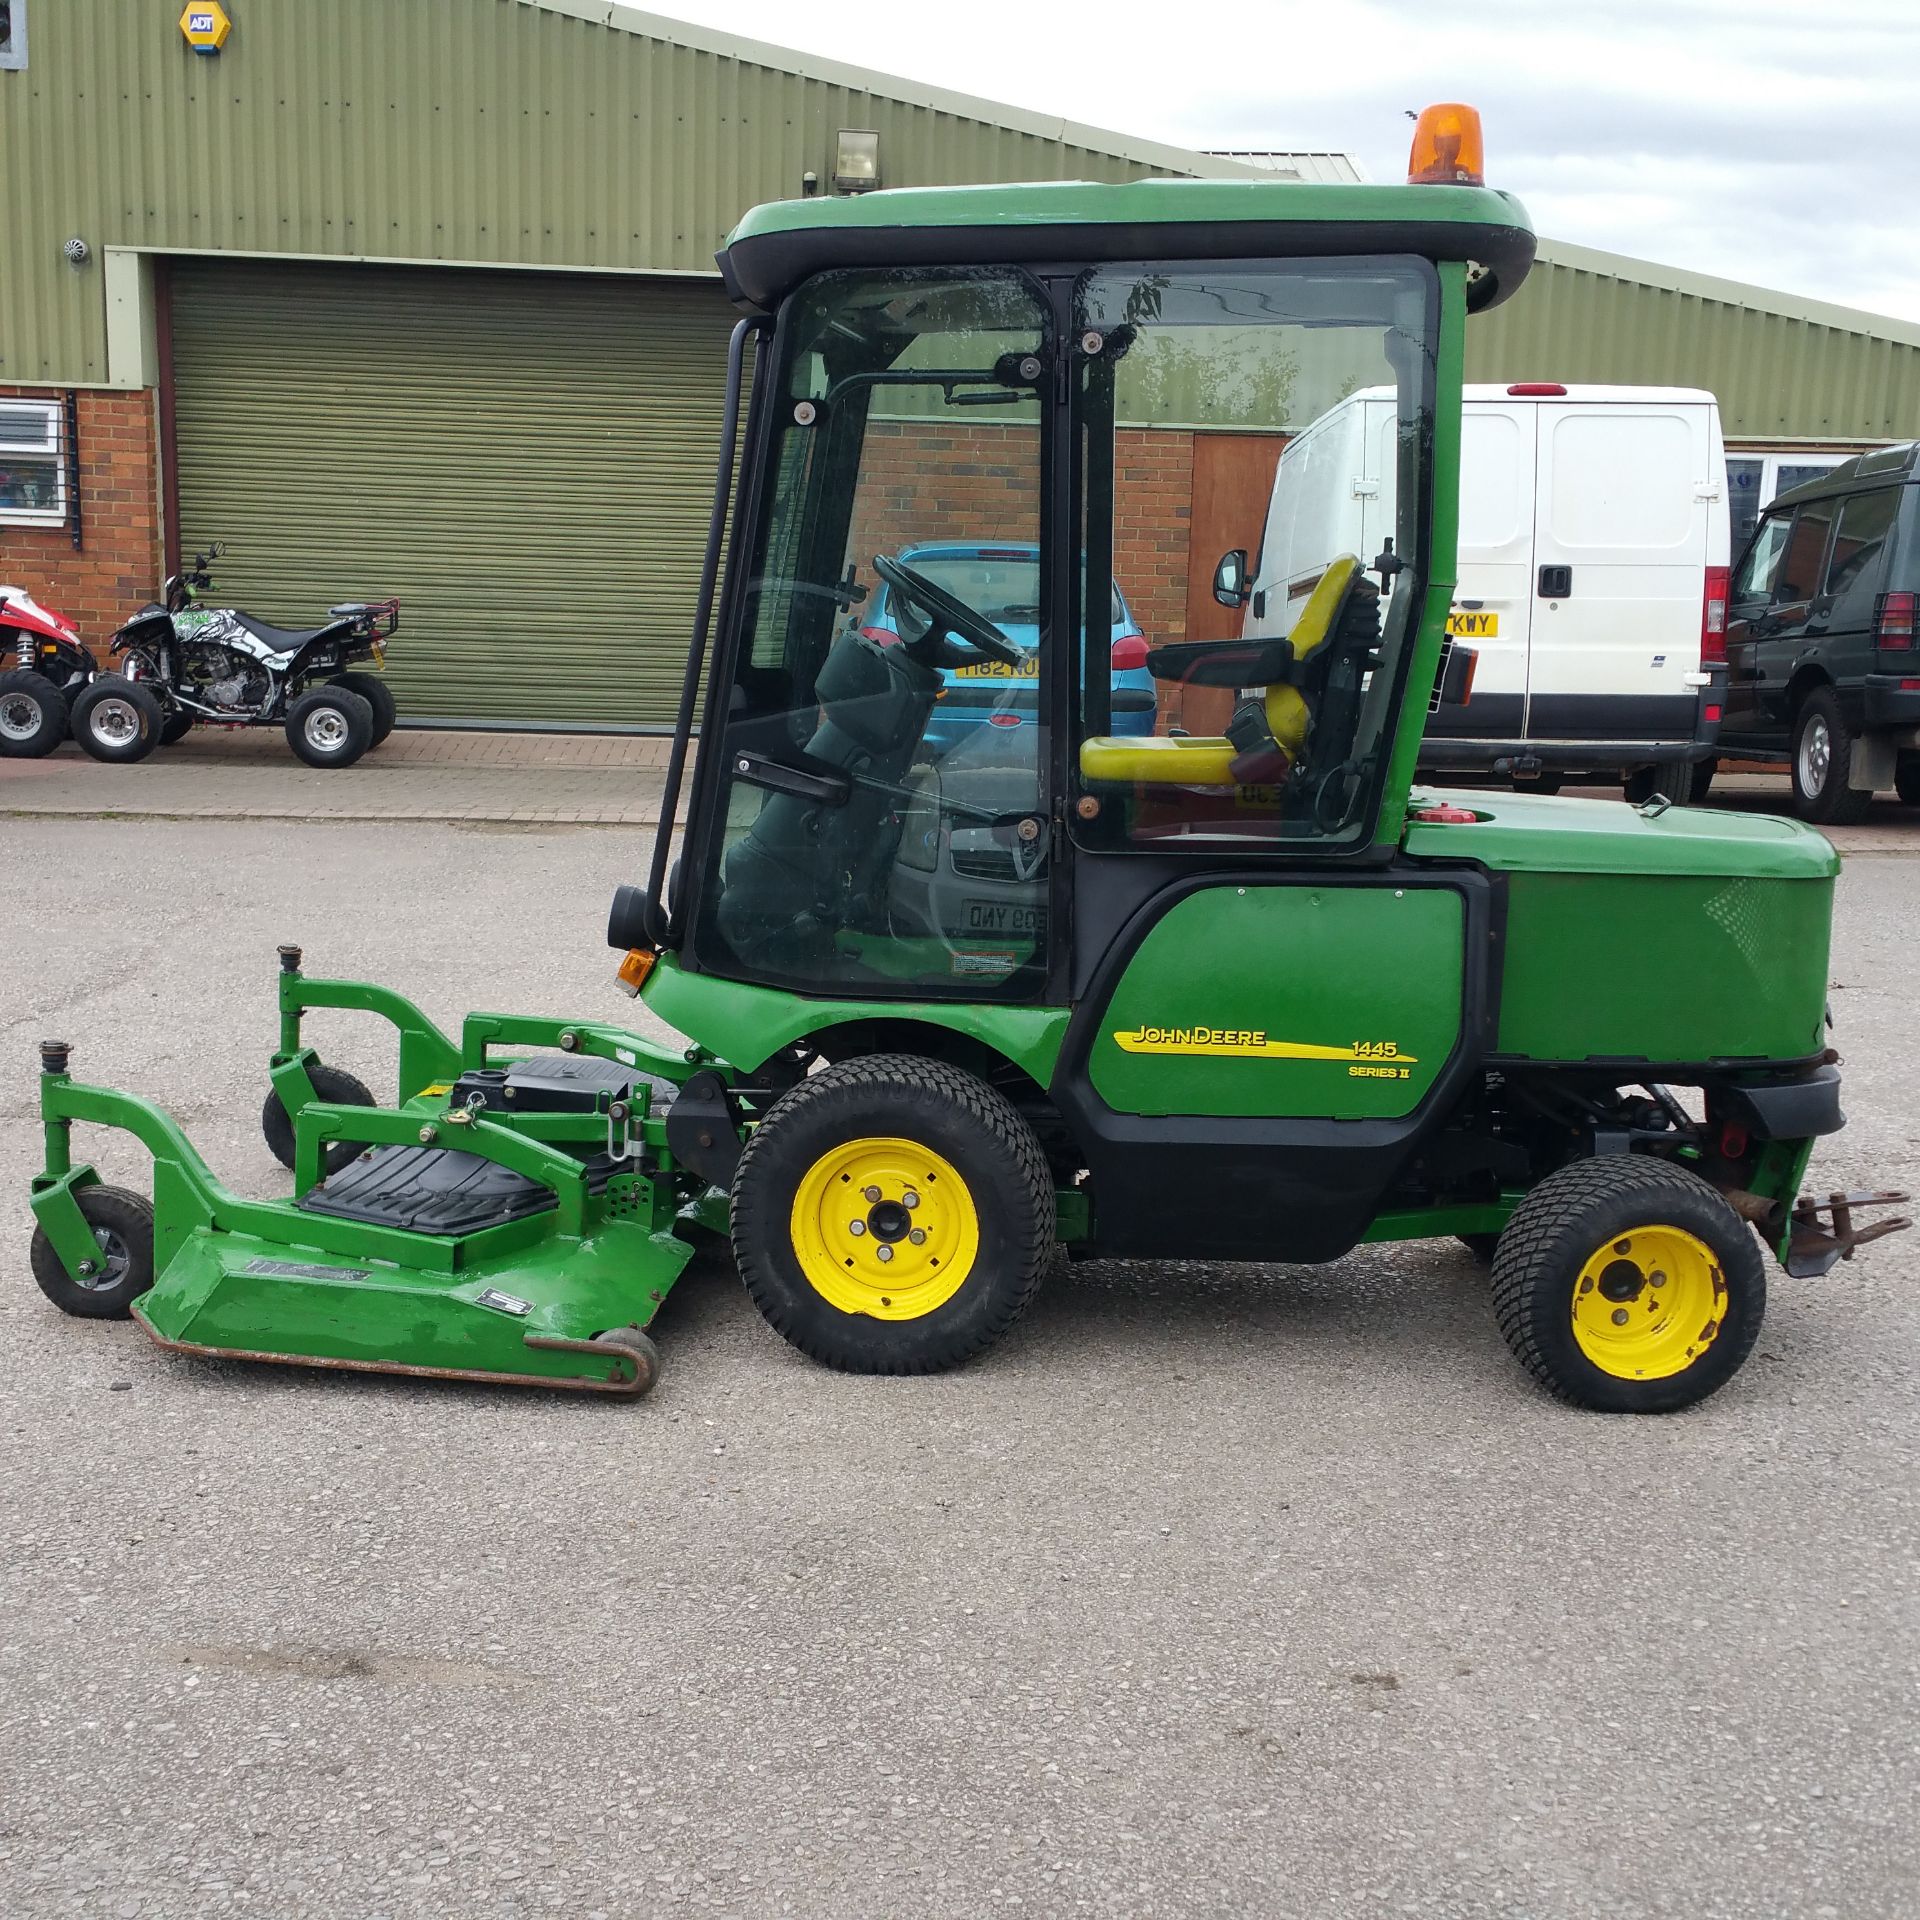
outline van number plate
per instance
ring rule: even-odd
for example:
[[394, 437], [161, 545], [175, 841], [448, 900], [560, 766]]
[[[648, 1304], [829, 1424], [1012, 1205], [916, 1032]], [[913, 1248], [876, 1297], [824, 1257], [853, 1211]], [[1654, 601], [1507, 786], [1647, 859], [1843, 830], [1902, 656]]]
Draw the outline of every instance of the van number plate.
[[1499, 615], [1494, 612], [1455, 612], [1448, 615], [1446, 629], [1450, 636], [1469, 639], [1497, 637], [1499, 632]]

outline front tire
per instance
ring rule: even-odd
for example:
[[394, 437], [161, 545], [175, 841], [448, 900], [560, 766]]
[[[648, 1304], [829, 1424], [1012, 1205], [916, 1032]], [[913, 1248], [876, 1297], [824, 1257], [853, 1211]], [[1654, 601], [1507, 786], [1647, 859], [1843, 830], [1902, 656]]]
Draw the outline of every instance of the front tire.
[[116, 673], [97, 675], [72, 703], [71, 728], [77, 743], [92, 757], [103, 762], [120, 764], [141, 761], [158, 746], [165, 718], [159, 699], [144, 685]]
[[392, 732], [397, 720], [397, 703], [391, 689], [380, 675], [350, 671], [334, 675], [328, 684], [355, 692], [366, 699], [373, 713], [373, 731], [370, 746], [378, 748]]
[[52, 680], [32, 669], [15, 669], [0, 674], [0, 757], [38, 758], [52, 752], [66, 736], [68, 724], [68, 700]]
[[1494, 1263], [1492, 1298], [1498, 1325], [1513, 1352], [1538, 1382], [1562, 1400], [1602, 1412], [1663, 1413], [1705, 1400], [1739, 1370], [1758, 1336], [1766, 1305], [1765, 1272], [1758, 1244], [1741, 1218], [1704, 1179], [1670, 1162], [1637, 1155], [1614, 1155], [1571, 1163], [1547, 1177], [1522, 1200], [1500, 1240]]
[[75, 1317], [123, 1319], [129, 1317], [134, 1300], [151, 1288], [154, 1278], [154, 1212], [150, 1200], [129, 1191], [104, 1184], [77, 1189], [73, 1196], [101, 1249], [101, 1260], [93, 1275], [70, 1275], [43, 1229], [36, 1226], [30, 1249], [30, 1266], [41, 1291], [62, 1311]]
[[840, 1063], [807, 1078], [777, 1101], [749, 1139], [732, 1182], [732, 1243], [751, 1298], [774, 1329], [809, 1357], [846, 1372], [914, 1375], [956, 1367], [996, 1342], [1025, 1311], [1050, 1260], [1055, 1234], [1053, 1181], [1043, 1152], [1031, 1129], [1005, 1098], [974, 1076], [944, 1063], [908, 1055], [878, 1055]]
[[1819, 688], [1804, 701], [1795, 718], [1792, 773], [1796, 812], [1804, 819], [1819, 824], [1853, 825], [1865, 818], [1874, 796], [1847, 784], [1856, 740], [1831, 689]]
[[361, 694], [337, 685], [327, 685], [299, 695], [288, 711], [284, 730], [293, 753], [309, 766], [324, 769], [344, 768], [358, 761], [373, 743], [373, 708]]

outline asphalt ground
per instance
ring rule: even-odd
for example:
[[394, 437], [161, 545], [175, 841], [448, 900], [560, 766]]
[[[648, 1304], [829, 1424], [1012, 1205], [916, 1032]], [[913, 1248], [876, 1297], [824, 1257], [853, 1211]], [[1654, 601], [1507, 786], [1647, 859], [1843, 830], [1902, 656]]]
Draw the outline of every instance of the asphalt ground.
[[[259, 1134], [277, 941], [302, 940], [310, 969], [386, 980], [450, 1023], [472, 1005], [621, 1017], [601, 928], [611, 885], [643, 868], [644, 835], [598, 828], [8, 819], [0, 1081], [0, 1913], [13, 1916], [809, 1914], [1888, 1916], [1915, 1912], [1919, 1235], [1892, 1239], [1823, 1282], [1777, 1281], [1756, 1357], [1711, 1403], [1670, 1420], [1601, 1419], [1544, 1400], [1499, 1342], [1479, 1266], [1449, 1244], [1362, 1250], [1326, 1268], [1084, 1265], [1055, 1278], [1004, 1345], [959, 1375], [896, 1382], [840, 1377], [809, 1365], [762, 1326], [722, 1254], [695, 1265], [658, 1320], [663, 1381], [642, 1404], [175, 1358], [126, 1325], [63, 1319], [29, 1279], [26, 1184], [38, 1160], [33, 1041], [70, 1037], [78, 1075], [164, 1097], [223, 1176], [249, 1194], [282, 1190]], [[1852, 1124], [1816, 1157], [1816, 1185], [1915, 1184], [1920, 865], [1896, 851], [1855, 856], [1840, 886], [1834, 997]], [[364, 1017], [320, 1014], [310, 1030], [326, 1056], [378, 1079], [390, 1055]], [[94, 1134], [105, 1177], [147, 1186], [137, 1147]]]

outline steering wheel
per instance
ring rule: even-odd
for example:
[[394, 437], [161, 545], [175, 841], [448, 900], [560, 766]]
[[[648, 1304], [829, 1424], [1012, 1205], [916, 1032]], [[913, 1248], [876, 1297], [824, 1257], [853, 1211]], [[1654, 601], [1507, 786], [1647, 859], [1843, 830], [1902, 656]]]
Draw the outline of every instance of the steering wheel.
[[929, 631], [910, 641], [903, 640], [910, 651], [921, 646], [937, 632], [951, 633], [991, 658], [1011, 666], [1021, 666], [1024, 656], [993, 623], [940, 585], [889, 555], [876, 555], [873, 562], [876, 573], [901, 598], [907, 600], [929, 618]]

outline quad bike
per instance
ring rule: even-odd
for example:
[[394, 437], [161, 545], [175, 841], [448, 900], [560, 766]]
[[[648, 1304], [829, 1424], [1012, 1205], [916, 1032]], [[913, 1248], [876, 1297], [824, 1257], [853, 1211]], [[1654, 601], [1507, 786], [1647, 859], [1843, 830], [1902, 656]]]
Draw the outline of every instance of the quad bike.
[[[234, 1197], [156, 1105], [72, 1079], [66, 1042], [43, 1043], [35, 1277], [69, 1313], [134, 1317], [166, 1347], [317, 1365], [644, 1392], [658, 1367], [647, 1332], [703, 1231], [725, 1230], [751, 1298], [774, 1329], [815, 1361], [854, 1372], [910, 1374], [957, 1366], [1008, 1334], [1059, 1255], [1324, 1263], [1376, 1242], [1425, 1239], [1491, 1256], [1493, 1319], [1522, 1367], [1549, 1392], [1597, 1411], [1668, 1412], [1721, 1389], [1754, 1347], [1772, 1254], [1790, 1276], [1819, 1276], [1904, 1220], [1862, 1217], [1888, 1194], [1800, 1197], [1813, 1143], [1843, 1124], [1825, 1006], [1835, 853], [1791, 821], [1502, 793], [1449, 802], [1412, 788], [1430, 703], [1469, 696], [1471, 663], [1443, 644], [1455, 577], [1463, 343], [1470, 315], [1512, 295], [1534, 254], [1523, 209], [1478, 183], [1478, 118], [1446, 107], [1423, 115], [1406, 188], [1242, 180], [912, 190], [766, 206], [747, 215], [718, 256], [737, 304], [713, 512], [650, 876], [616, 895], [609, 928], [620, 980], [685, 1047], [594, 1020], [473, 1013], [454, 1037], [385, 987], [309, 977], [285, 947], [265, 1131], [294, 1176], [284, 1201]], [[1161, 645], [1156, 675], [1243, 694], [1223, 735], [1118, 733], [1106, 635], [1116, 551], [1154, 520], [1115, 422], [1285, 427], [1318, 394], [1384, 382], [1399, 397], [1395, 547], [1373, 563], [1333, 553], [1279, 636]], [[1032, 708], [944, 756], [928, 740], [955, 662], [1025, 670], [1021, 647], [915, 553], [986, 475], [998, 525], [1038, 550], [1042, 632]], [[303, 1043], [308, 1008], [359, 1008], [398, 1030], [390, 1105]], [[75, 1122], [129, 1129], [155, 1156], [154, 1202], [103, 1185], [70, 1146]], [[890, 593], [886, 634], [847, 623], [868, 566]], [[708, 690], [679, 861], [674, 827], [703, 679]]]
[[36, 758], [51, 752], [67, 736], [69, 708], [97, 670], [97, 662], [70, 621], [38, 604], [28, 593], [12, 586], [0, 586], [0, 658], [12, 662], [0, 675], [0, 756]]
[[210, 587], [209, 565], [224, 549], [217, 544], [165, 582], [162, 604], [149, 604], [116, 632], [109, 645], [119, 670], [100, 675], [73, 703], [74, 736], [91, 756], [107, 762], [131, 762], [179, 739], [196, 724], [283, 726], [292, 751], [311, 767], [348, 767], [389, 735], [397, 718], [394, 697], [380, 674], [348, 669], [360, 658], [383, 664], [385, 640], [398, 628], [398, 600], [335, 605], [326, 624], [305, 630], [278, 629], [242, 611], [195, 606], [196, 595]]

